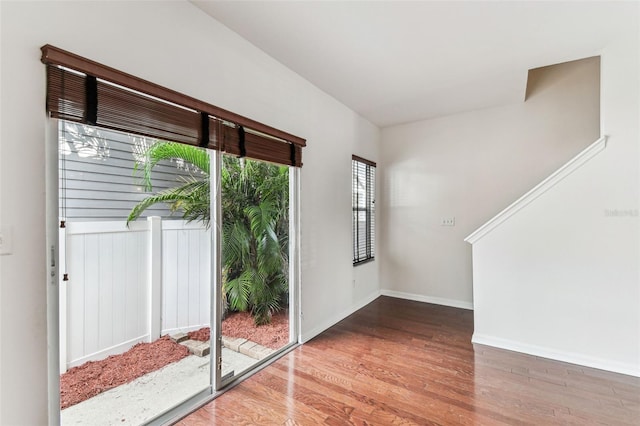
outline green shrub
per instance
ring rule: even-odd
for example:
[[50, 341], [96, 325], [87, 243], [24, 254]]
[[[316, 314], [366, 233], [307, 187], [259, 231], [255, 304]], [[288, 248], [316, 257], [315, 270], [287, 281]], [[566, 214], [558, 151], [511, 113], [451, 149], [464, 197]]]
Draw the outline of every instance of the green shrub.
[[[272, 314], [288, 302], [288, 270], [289, 186], [288, 167], [223, 155], [221, 172], [222, 214], [222, 289], [227, 308], [233, 311], [250, 311], [257, 325], [269, 323]], [[179, 160], [192, 165], [190, 178], [183, 178], [179, 185], [149, 196], [135, 206], [127, 217], [127, 224], [135, 220], [149, 207], [157, 203], [167, 203], [173, 212], [181, 212], [183, 220], [190, 221], [197, 220], [210, 227], [210, 166], [208, 153], [201, 148], [170, 142], [160, 141], [149, 147], [145, 153], [145, 161], [136, 165], [136, 170], [142, 169], [145, 189], [152, 192], [151, 171], [162, 160]]]

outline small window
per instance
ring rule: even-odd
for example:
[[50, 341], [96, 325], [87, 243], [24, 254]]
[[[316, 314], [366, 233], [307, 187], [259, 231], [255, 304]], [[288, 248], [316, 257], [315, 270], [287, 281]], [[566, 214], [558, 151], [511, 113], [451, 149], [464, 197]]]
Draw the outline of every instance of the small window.
[[372, 162], [354, 155], [352, 158], [352, 203], [353, 263], [354, 265], [374, 259], [375, 231], [375, 176], [376, 164]]

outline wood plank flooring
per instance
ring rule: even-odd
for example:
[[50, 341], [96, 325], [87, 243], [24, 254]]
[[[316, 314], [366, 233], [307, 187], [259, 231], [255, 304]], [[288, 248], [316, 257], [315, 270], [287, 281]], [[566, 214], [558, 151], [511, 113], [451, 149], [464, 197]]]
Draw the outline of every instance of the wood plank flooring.
[[469, 311], [385, 297], [380, 298], [182, 420], [179, 425], [473, 425], [640, 425], [640, 379], [470, 343], [473, 329], [473, 313]]

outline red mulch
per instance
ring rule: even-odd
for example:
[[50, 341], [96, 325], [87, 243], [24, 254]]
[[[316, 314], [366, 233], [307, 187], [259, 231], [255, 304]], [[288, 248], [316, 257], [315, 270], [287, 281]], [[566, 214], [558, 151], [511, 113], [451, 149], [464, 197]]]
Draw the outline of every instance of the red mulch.
[[[289, 343], [289, 315], [287, 310], [273, 314], [270, 324], [259, 326], [255, 325], [250, 313], [244, 312], [231, 313], [222, 323], [222, 332], [223, 336], [242, 338], [249, 340], [272, 349], [278, 349]], [[189, 333], [189, 338], [194, 340], [207, 341], [210, 337], [210, 329], [207, 327]]]
[[161, 338], [151, 343], [140, 343], [134, 346], [128, 351], [122, 354], [110, 356], [104, 360], [88, 362], [84, 364], [70, 369], [60, 377], [61, 410], [67, 408], [105, 391], [132, 381], [137, 378], [186, 357], [189, 353], [187, 348], [171, 341], [167, 335]]
[[[139, 343], [123, 354], [113, 355], [103, 360], [97, 361], [90, 361], [80, 366], [70, 369], [60, 377], [61, 410], [69, 407], [115, 387], [131, 382], [135, 379], [188, 356], [188, 349], [182, 345], [172, 342], [168, 335], [163, 337], [151, 343]], [[232, 313], [222, 322], [222, 334], [226, 336], [243, 338], [273, 349], [279, 349], [289, 342], [289, 320], [287, 311], [282, 311], [273, 315], [271, 324], [256, 327], [250, 313]], [[208, 327], [189, 333], [189, 338], [194, 340], [207, 341], [210, 337], [210, 331]]]

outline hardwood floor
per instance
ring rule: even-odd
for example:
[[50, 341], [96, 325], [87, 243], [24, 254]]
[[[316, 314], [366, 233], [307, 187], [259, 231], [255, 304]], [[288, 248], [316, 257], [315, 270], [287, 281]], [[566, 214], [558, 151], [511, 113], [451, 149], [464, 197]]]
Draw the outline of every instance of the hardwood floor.
[[640, 425], [640, 379], [470, 343], [473, 326], [473, 313], [469, 311], [385, 297], [381, 297], [314, 339], [298, 348], [181, 421], [179, 425], [468, 425], [476, 424], [491, 425], [587, 425], [591, 424]]

